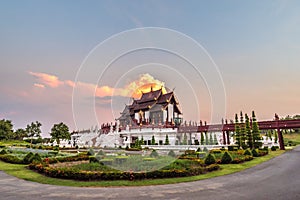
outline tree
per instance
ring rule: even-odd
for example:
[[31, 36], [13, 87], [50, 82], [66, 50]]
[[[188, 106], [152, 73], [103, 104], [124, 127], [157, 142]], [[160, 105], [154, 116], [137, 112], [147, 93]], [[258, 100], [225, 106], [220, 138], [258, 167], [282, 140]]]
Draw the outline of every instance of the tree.
[[245, 140], [246, 142], [246, 134], [244, 120], [242, 110], [240, 113], [240, 139], [242, 148], [245, 149], [246, 147]]
[[260, 132], [257, 120], [255, 114], [254, 110], [253, 112], [252, 110], [252, 127], [253, 143], [253, 147], [256, 148], [260, 148], [262, 145]]
[[205, 145], [208, 145], [209, 144], [207, 132], [205, 132]]
[[211, 132], [209, 135], [209, 144], [212, 145], [213, 145], [213, 137]]
[[144, 145], [144, 139], [142, 135], [140, 142], [140, 145]]
[[152, 136], [151, 145], [155, 145], [155, 139], [154, 135]]
[[170, 144], [169, 141], [168, 134], [166, 134], [165, 143], [165, 145], [169, 145]]
[[26, 130], [27, 135], [28, 133], [28, 137], [30, 137], [30, 141], [31, 141], [30, 147], [32, 147], [32, 143], [33, 137], [39, 137], [40, 139], [41, 130], [40, 128], [42, 125], [40, 122], [36, 121], [37, 122], [33, 122], [29, 125], [27, 125]]
[[11, 121], [9, 120], [2, 119], [1, 121], [0, 119], [0, 140], [5, 140], [10, 139], [13, 134], [13, 126]]
[[253, 147], [253, 139], [252, 130], [251, 130], [249, 118], [247, 114], [245, 114], [245, 130], [247, 138], [247, 145], [251, 150]]
[[202, 131], [201, 134], [201, 140], [200, 144], [203, 145], [204, 145], [204, 135]]
[[186, 133], [184, 133], [183, 142], [182, 140], [182, 145], [187, 145], [187, 137]]
[[213, 141], [214, 145], [217, 145], [218, 144], [217, 135], [215, 133], [214, 136]]
[[52, 139], [56, 140], [57, 144], [59, 145], [60, 143], [60, 139], [71, 139], [71, 135], [70, 135], [68, 126], [66, 125], [62, 122], [58, 124], [54, 124], [51, 130], [51, 133], [50, 134]]
[[235, 113], [235, 137], [236, 143], [240, 149], [241, 146], [241, 142], [240, 127], [238, 117], [237, 113], [236, 115]]
[[14, 139], [19, 140], [23, 140], [23, 138], [28, 136], [25, 129], [20, 128], [16, 130], [14, 135]]

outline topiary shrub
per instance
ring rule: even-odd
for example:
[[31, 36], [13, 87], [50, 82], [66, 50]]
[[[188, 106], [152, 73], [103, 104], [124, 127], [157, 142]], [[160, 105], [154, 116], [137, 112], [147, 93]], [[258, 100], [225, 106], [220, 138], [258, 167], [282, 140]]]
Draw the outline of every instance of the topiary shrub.
[[207, 147], [204, 147], [203, 150], [204, 152], [208, 152], [208, 151]]
[[213, 154], [209, 153], [205, 159], [205, 161], [204, 161], [206, 165], [209, 165], [217, 163], [216, 162], [215, 156]]
[[159, 156], [156, 150], [152, 150], [151, 155], [150, 153], [150, 157], [158, 157]]
[[95, 155], [98, 156], [105, 156], [105, 152], [103, 150], [99, 150], [97, 154]]
[[202, 151], [200, 147], [198, 147], [196, 151], [197, 152], [201, 152]]
[[95, 153], [93, 149], [91, 147], [87, 153], [87, 155], [91, 156], [95, 155]]
[[244, 155], [247, 155], [252, 156], [251, 151], [250, 153], [249, 149], [246, 149], [244, 153]]
[[31, 160], [31, 162], [42, 162], [42, 160], [39, 154], [37, 153], [36, 153], [30, 158]]
[[32, 162], [32, 157], [35, 155], [31, 152], [29, 152], [23, 159], [23, 163], [26, 164], [28, 164]]
[[272, 146], [271, 149], [271, 151], [276, 151], [277, 148], [274, 146]]
[[259, 157], [260, 156], [257, 150], [256, 149], [252, 149], [252, 151], [251, 152], [253, 157]]
[[0, 155], [8, 154], [7, 153], [7, 152], [4, 148], [0, 153]]
[[172, 157], [176, 157], [176, 155], [174, 151], [172, 150], [171, 149], [168, 153], [168, 156]]
[[233, 159], [232, 158], [232, 157], [229, 152], [226, 151], [223, 155], [221, 159], [221, 163], [223, 164], [227, 164], [231, 163]]
[[100, 161], [94, 156], [89, 156], [89, 163], [97, 163]]

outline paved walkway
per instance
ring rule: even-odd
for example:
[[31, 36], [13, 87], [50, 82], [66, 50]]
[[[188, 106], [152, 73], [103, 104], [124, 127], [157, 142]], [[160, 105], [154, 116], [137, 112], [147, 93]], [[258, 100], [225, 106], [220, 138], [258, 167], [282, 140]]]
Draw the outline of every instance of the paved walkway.
[[225, 176], [200, 181], [167, 185], [155, 186], [131, 187], [97, 188], [86, 188], [66, 187], [47, 185], [21, 180], [6, 174], [0, 171], [0, 199], [7, 200], [13, 199], [32, 200], [39, 199], [44, 200], [57, 199], [55, 200], [78, 199], [134, 199], [178, 199], [216, 200], [220, 199], [225, 200], [233, 200], [237, 199], [250, 200], [270, 199], [283, 200], [300, 200], [300, 147], [297, 148], [271, 160], [255, 167], [241, 172]]

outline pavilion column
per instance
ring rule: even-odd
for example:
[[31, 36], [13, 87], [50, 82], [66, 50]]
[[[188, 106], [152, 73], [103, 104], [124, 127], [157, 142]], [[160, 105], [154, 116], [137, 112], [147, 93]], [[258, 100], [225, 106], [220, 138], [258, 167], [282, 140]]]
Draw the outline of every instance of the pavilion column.
[[226, 140], [225, 131], [224, 130], [222, 131], [223, 135], [223, 144], [226, 145]]
[[277, 131], [279, 142], [280, 150], [285, 150], [283, 136], [281, 130], [280, 132], [279, 122], [279, 118], [277, 114], [275, 114], [276, 125], [277, 127]]
[[230, 145], [230, 132], [228, 131], [226, 131], [227, 139], [227, 144]]

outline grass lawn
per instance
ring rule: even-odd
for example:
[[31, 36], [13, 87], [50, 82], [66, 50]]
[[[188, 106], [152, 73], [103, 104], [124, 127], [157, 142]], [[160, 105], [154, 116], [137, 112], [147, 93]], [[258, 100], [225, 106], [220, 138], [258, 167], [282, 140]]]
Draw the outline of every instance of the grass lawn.
[[26, 180], [46, 184], [66, 186], [89, 187], [94, 186], [102, 187], [117, 186], [142, 186], [151, 185], [170, 184], [193, 181], [201, 180], [229, 174], [241, 171], [271, 159], [285, 152], [286, 151], [277, 151], [272, 151], [267, 155], [262, 157], [254, 158], [253, 160], [240, 164], [233, 164], [221, 165], [222, 170], [212, 172], [196, 176], [188, 177], [177, 178], [159, 179], [143, 180], [135, 181], [123, 181], [125, 180], [117, 181], [91, 181], [89, 182], [69, 180], [65, 180], [46, 177], [38, 173], [36, 173], [28, 169], [26, 169], [26, 165], [11, 164], [0, 161], [0, 169], [8, 174]]
[[295, 142], [296, 144], [300, 144], [300, 133], [293, 133], [291, 134], [283, 134], [283, 137], [285, 140], [289, 140]]

